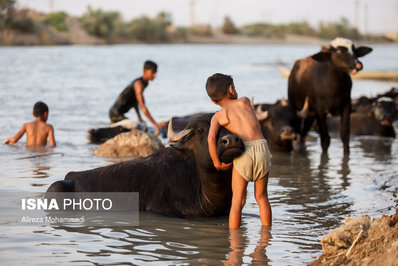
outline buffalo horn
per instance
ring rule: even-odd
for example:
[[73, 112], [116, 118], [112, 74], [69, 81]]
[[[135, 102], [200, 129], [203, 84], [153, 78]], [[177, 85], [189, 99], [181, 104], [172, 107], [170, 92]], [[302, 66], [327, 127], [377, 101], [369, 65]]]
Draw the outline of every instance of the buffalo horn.
[[258, 106], [257, 107], [257, 108], [255, 112], [256, 114], [256, 116], [259, 121], [264, 120], [268, 118], [268, 111], [262, 111], [261, 109], [261, 105], [260, 105]]
[[288, 106], [288, 101], [284, 98], [282, 98], [280, 103], [281, 103], [282, 106]]
[[305, 100], [302, 110], [297, 112], [298, 116], [300, 116], [302, 118], [306, 118], [308, 114], [309, 110], [309, 97], [306, 97]]
[[178, 142], [182, 140], [191, 134], [192, 129], [185, 129], [179, 132], [178, 133], [174, 132], [172, 125], [172, 117], [169, 122], [168, 129], [168, 136], [170, 140], [170, 141], [174, 142]]

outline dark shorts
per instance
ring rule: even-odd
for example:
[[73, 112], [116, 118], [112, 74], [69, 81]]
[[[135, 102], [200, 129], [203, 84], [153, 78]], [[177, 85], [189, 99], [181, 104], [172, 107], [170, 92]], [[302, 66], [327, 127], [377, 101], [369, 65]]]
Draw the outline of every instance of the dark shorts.
[[127, 119], [127, 117], [126, 117], [122, 114], [120, 114], [116, 108], [111, 108], [109, 111], [109, 116], [112, 123], [115, 123], [125, 119]]

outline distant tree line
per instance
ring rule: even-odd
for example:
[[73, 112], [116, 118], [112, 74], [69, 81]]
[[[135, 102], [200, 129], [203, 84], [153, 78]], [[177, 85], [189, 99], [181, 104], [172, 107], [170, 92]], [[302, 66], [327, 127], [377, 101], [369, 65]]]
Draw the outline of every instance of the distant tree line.
[[294, 22], [286, 24], [280, 24], [258, 23], [246, 25], [238, 29], [229, 17], [225, 17], [222, 28], [222, 32], [226, 34], [244, 34], [250, 36], [273, 38], [284, 38], [285, 36], [290, 34], [307, 36], [316, 37], [324, 39], [332, 39], [337, 36], [344, 37], [355, 40], [369, 39], [376, 40], [381, 37], [377, 36], [361, 34], [358, 29], [350, 25], [348, 19], [343, 17], [337, 22], [321, 22], [318, 29], [313, 28], [306, 21], [298, 22]]
[[[207, 36], [211, 37], [214, 31], [210, 25], [200, 25], [192, 29], [188, 28], [173, 26], [172, 18], [170, 14], [165, 12], [160, 13], [154, 17], [142, 16], [128, 21], [124, 21], [118, 12], [110, 11], [105, 11], [88, 7], [86, 12], [79, 19], [81, 27], [89, 34], [103, 39], [110, 43], [130, 42], [136, 40], [149, 43], [180, 41], [186, 40], [188, 34]], [[331, 39], [337, 36], [349, 38], [354, 40], [369, 39], [377, 40], [380, 37], [368, 35], [362, 35], [355, 27], [351, 26], [346, 18], [341, 18], [339, 22], [320, 23], [318, 29], [315, 29], [306, 22], [295, 22], [284, 24], [255, 23], [239, 27], [236, 26], [230, 17], [225, 17], [222, 27], [219, 29], [225, 34], [236, 34], [259, 37], [270, 38], [283, 38], [287, 35], [291, 34], [309, 36], [327, 39]], [[16, 0], [0, 0], [0, 30], [5, 30], [10, 29], [26, 33], [34, 33], [36, 25], [49, 26], [61, 32], [69, 30], [66, 21], [69, 15], [64, 12], [54, 12], [43, 15], [38, 19], [29, 17], [29, 10], [16, 10], [14, 7]]]
[[120, 14], [117, 12], [107, 12], [100, 9], [94, 10], [90, 7], [89, 7], [86, 13], [81, 17], [80, 21], [81, 25], [88, 33], [98, 37], [106, 39], [108, 42], [123, 41], [128, 41], [133, 39], [145, 42], [166, 42], [170, 41], [172, 37], [168, 29], [172, 24], [172, 19], [170, 14], [162, 12], [153, 18], [142, 16], [126, 22], [122, 20]]

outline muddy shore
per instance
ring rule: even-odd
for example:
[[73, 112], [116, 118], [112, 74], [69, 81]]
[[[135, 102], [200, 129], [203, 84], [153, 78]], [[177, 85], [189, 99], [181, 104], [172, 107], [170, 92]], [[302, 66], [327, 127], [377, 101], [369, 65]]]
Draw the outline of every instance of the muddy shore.
[[346, 218], [343, 225], [337, 229], [332, 231], [321, 240], [322, 247], [324, 252], [318, 259], [310, 264], [311, 266], [320, 265], [394, 265], [398, 265], [398, 209], [396, 209], [396, 213], [390, 216], [382, 215], [382, 218], [373, 218], [366, 215], [356, 218]]

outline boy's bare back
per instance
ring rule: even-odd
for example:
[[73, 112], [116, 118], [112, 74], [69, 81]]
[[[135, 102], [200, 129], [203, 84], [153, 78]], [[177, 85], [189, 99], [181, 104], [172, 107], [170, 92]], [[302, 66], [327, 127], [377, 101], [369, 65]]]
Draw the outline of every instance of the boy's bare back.
[[48, 116], [49, 111], [48, 107], [45, 103], [41, 102], [36, 102], [33, 108], [33, 113], [32, 113], [35, 118], [33, 122], [23, 124], [19, 131], [18, 131], [14, 137], [8, 138], [4, 141], [4, 144], [14, 143], [18, 142], [21, 137], [26, 133], [27, 135], [26, 146], [45, 146], [47, 143], [47, 137], [49, 140], [51, 148], [56, 146], [54, 134], [54, 130], [52, 125], [46, 123]]
[[11, 138], [7, 138], [4, 142], [4, 144], [15, 143], [26, 133], [27, 135], [26, 146], [46, 146], [48, 137], [51, 148], [56, 146], [53, 126], [37, 118], [35, 121], [23, 124], [19, 131], [17, 132], [15, 136]]
[[41, 121], [35, 121], [24, 124], [26, 130], [27, 138], [26, 144], [29, 146], [45, 146], [47, 143], [47, 138], [49, 139], [50, 145], [51, 146], [55, 146], [54, 133], [54, 131], [52, 125], [45, 123], [47, 122]]
[[226, 128], [231, 132], [240, 137], [244, 142], [262, 139], [264, 138], [262, 134], [261, 128], [259, 122], [253, 109], [250, 103], [250, 100], [246, 97], [242, 97], [238, 99], [232, 99], [222, 106], [222, 109], [212, 117], [222, 126]]

